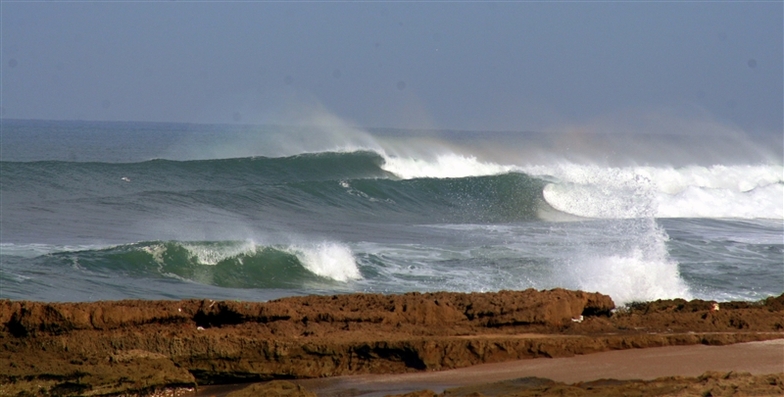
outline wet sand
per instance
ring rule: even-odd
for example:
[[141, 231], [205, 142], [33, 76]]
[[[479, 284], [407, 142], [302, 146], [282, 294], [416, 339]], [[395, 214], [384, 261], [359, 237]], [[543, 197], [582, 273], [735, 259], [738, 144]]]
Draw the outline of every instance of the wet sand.
[[[360, 375], [331, 378], [293, 381], [322, 397], [357, 395], [371, 397], [405, 393], [425, 389], [440, 393], [449, 388], [495, 382], [526, 377], [539, 377], [570, 384], [605, 379], [616, 379], [620, 380], [635, 379], [650, 380], [667, 376], [683, 376], [696, 377], [708, 371], [729, 372], [747, 372], [758, 375], [784, 372], [784, 339], [744, 343], [724, 346], [708, 346], [702, 345], [676, 346], [603, 352], [564, 358], [543, 358], [477, 365], [470, 367], [444, 371], [404, 374]], [[206, 390], [200, 391], [199, 396], [215, 395], [216, 390]]]

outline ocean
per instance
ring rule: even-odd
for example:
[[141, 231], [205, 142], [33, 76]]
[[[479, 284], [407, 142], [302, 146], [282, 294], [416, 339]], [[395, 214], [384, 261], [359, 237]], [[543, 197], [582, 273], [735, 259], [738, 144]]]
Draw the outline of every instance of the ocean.
[[260, 301], [302, 294], [381, 293], [569, 288], [608, 294], [619, 304], [658, 299], [757, 300], [784, 292], [784, 173], [780, 142], [767, 143], [740, 136], [686, 134], [601, 134], [362, 129], [331, 119], [319, 125], [288, 126], [206, 125], [163, 123], [5, 120], [0, 138], [0, 299], [51, 301], [203, 298]]

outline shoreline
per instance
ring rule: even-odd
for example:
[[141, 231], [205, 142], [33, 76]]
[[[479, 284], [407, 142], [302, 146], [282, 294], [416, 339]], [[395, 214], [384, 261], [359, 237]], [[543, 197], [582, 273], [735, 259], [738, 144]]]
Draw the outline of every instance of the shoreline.
[[[478, 365], [443, 371], [400, 374], [372, 374], [285, 381], [322, 397], [356, 396], [371, 397], [406, 394], [427, 390], [439, 394], [449, 391], [450, 395], [457, 395], [456, 390], [481, 393], [487, 395], [498, 395], [499, 391], [520, 391], [521, 379], [528, 379], [529, 385], [543, 384], [548, 380], [559, 386], [576, 385], [604, 380], [614, 380], [616, 384], [638, 391], [644, 390], [647, 383], [679, 385], [685, 388], [689, 386], [705, 386], [706, 381], [725, 380], [736, 385], [755, 377], [769, 383], [770, 378], [775, 378], [778, 386], [765, 390], [771, 395], [784, 393], [784, 338], [769, 341], [741, 343], [723, 346], [694, 345], [612, 351], [562, 358], [542, 358]], [[194, 391], [181, 394], [190, 397], [224, 397], [256, 387], [264, 387], [268, 384], [239, 384], [201, 387]]]
[[[709, 371], [724, 373], [735, 372], [746, 372], [752, 375], [767, 375], [784, 372], [784, 338], [768, 341], [743, 343], [721, 346], [689, 345], [620, 350], [557, 358], [539, 358], [498, 363], [480, 364], [474, 366], [437, 372], [425, 372], [409, 374], [358, 375], [335, 378], [296, 380], [291, 382], [302, 386], [322, 397], [345, 395], [350, 390], [361, 391], [364, 397], [378, 397], [387, 395], [408, 393], [420, 390], [430, 390], [436, 393], [442, 393], [446, 390], [462, 387], [486, 387], [500, 382], [533, 377], [568, 384], [610, 379], [622, 381], [639, 380], [649, 381], [660, 378], [676, 376], [696, 378]], [[196, 396], [206, 396], [210, 393], [197, 393]]]
[[[342, 376], [420, 376], [461, 371], [465, 374], [481, 374], [481, 365], [497, 365], [502, 368], [538, 362], [556, 363], [560, 360], [592, 360], [623, 353], [638, 357], [653, 354], [656, 348], [685, 352], [684, 347], [757, 346], [746, 342], [768, 341], [779, 352], [784, 338], [784, 294], [757, 302], [721, 302], [717, 311], [711, 301], [667, 300], [636, 304], [618, 310], [610, 298], [602, 294], [558, 289], [546, 291], [502, 291], [494, 293], [412, 293], [400, 295], [356, 294], [286, 298], [263, 303], [202, 300], [166, 301], [122, 301], [79, 303], [51, 303], [0, 300], [0, 367], [9, 370], [0, 376], [0, 396], [27, 394], [78, 395], [147, 395], [161, 391], [216, 384], [235, 384], [284, 379], [304, 385]], [[575, 380], [551, 375], [553, 381], [568, 382]], [[678, 358], [663, 358], [664, 366]], [[476, 375], [478, 380], [487, 380], [488, 376]], [[726, 370], [719, 366], [705, 370]]]

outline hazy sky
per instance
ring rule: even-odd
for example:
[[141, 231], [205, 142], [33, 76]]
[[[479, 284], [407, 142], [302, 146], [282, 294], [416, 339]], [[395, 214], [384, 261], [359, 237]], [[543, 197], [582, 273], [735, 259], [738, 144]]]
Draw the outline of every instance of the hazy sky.
[[5, 118], [165, 121], [204, 123], [305, 123], [314, 113], [323, 112], [361, 126], [527, 131], [582, 127], [633, 129], [680, 133], [700, 125], [720, 125], [754, 134], [781, 134], [784, 129], [784, 4], [780, 2], [511, 3], [461, 2], [405, 3], [383, 2], [275, 3], [255, 2], [2, 2], [2, 111]]

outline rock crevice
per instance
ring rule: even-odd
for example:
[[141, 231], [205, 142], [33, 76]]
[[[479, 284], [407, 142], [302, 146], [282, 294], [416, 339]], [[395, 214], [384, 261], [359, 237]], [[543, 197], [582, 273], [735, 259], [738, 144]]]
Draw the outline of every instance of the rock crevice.
[[400, 295], [363, 294], [293, 297], [267, 302], [245, 302], [201, 300], [167, 301], [125, 301], [82, 303], [56, 303], [0, 301], [0, 397], [22, 394], [101, 395], [148, 390], [167, 386], [318, 377], [366, 373], [391, 373], [456, 368], [482, 363], [538, 357], [561, 357], [618, 349], [691, 344], [722, 344], [784, 338], [781, 322], [784, 317], [784, 295], [756, 303], [734, 302], [720, 303], [720, 310], [714, 310], [714, 302], [673, 300], [646, 303], [616, 310], [611, 298], [601, 294], [557, 289], [546, 291], [502, 291], [494, 293], [412, 293]]

